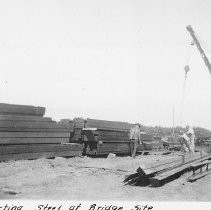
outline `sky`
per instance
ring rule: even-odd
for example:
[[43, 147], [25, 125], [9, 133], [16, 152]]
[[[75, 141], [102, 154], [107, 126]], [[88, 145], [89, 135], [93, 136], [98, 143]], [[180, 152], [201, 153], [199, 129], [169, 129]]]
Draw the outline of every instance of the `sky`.
[[[7, 103], [41, 106], [46, 106], [46, 116], [56, 119], [80, 117], [132, 122], [139, 122], [145, 125], [172, 126], [174, 113], [175, 125], [188, 125], [199, 126], [211, 129], [211, 101], [209, 97], [211, 92], [211, 77], [196, 47], [190, 45], [192, 39], [185, 27], [190, 24], [199, 36], [207, 55], [211, 54], [211, 1], [207, 0], [102, 0], [0, 0], [0, 102]], [[190, 69], [186, 83], [185, 93], [183, 93], [184, 65], [189, 65]]]

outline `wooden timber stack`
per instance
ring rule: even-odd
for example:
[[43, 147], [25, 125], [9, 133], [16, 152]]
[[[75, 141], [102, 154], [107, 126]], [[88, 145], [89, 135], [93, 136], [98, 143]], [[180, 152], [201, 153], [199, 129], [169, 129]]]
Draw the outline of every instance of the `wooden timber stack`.
[[145, 150], [158, 150], [163, 149], [163, 145], [161, 141], [161, 138], [152, 136], [152, 135], [144, 133], [142, 133], [141, 136], [141, 141], [143, 141], [143, 143]]
[[23, 159], [34, 159], [43, 157], [48, 158], [59, 156], [72, 156], [81, 155], [82, 151], [82, 145], [78, 144], [70, 144], [69, 142], [71, 133], [73, 132], [73, 122], [55, 122], [50, 118], [44, 117], [45, 111], [45, 107], [39, 107], [23, 105], [8, 104], [0, 103], [0, 161], [14, 160]]
[[166, 160], [161, 162], [157, 162], [149, 164], [149, 162], [147, 166], [140, 166], [137, 170], [137, 172], [126, 177], [124, 181], [126, 184], [138, 186], [147, 186], [149, 185], [153, 187], [158, 187], [163, 185], [178, 178], [183, 174], [192, 170], [192, 165], [195, 164], [203, 163], [203, 161], [206, 161], [211, 159], [211, 155], [207, 155], [206, 153], [198, 153], [200, 152], [193, 154], [184, 154], [180, 156], [176, 156], [169, 160]]
[[[135, 125], [125, 122], [111, 121], [92, 119], [75, 118], [73, 121], [73, 133], [71, 133], [70, 141], [74, 143], [83, 143], [83, 153], [89, 155], [106, 155], [110, 153], [121, 154], [130, 154], [130, 147], [129, 132], [132, 126]], [[141, 140], [145, 143], [140, 145], [139, 144], [137, 151], [139, 152], [144, 151], [148, 151], [156, 149], [162, 149], [162, 143], [160, 142], [160, 138], [155, 138], [151, 135], [144, 133], [141, 134]]]
[[85, 126], [85, 124], [86, 120], [82, 118], [74, 118], [73, 121], [73, 133], [71, 135], [71, 142], [78, 143], [82, 143], [82, 130]]
[[[130, 148], [129, 131], [130, 129], [133, 125], [126, 122], [107, 121], [103, 120], [92, 119], [88, 118], [88, 119], [84, 121], [82, 132], [82, 140], [84, 144], [84, 152], [88, 155], [106, 155], [110, 153], [121, 154], [129, 154], [130, 152]], [[143, 145], [139, 145], [137, 151], [143, 151], [144, 149]]]

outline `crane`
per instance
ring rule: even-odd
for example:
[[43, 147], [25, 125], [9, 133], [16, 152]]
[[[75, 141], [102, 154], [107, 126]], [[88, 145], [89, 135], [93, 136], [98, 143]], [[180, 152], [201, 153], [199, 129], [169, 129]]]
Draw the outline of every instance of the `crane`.
[[190, 34], [193, 39], [193, 44], [194, 42], [201, 55], [203, 60], [204, 60], [204, 62], [208, 69], [211, 75], [211, 65], [208, 58], [205, 53], [200, 44], [196, 36], [195, 37], [195, 33], [192, 27], [190, 26], [192, 25], [188, 25], [186, 28], [187, 30]]

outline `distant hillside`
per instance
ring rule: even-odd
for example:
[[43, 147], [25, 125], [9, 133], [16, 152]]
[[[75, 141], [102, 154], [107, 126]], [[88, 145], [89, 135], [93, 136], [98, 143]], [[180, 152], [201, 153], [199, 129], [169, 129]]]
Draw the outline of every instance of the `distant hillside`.
[[[172, 129], [171, 127], [167, 127], [155, 126], [156, 127], [148, 126], [144, 126], [143, 130], [148, 133], [154, 136], [158, 136], [162, 137], [163, 136], [167, 136], [172, 135]], [[197, 141], [197, 144], [201, 144], [202, 141], [207, 139], [211, 139], [211, 131], [207, 129], [199, 127], [194, 127], [194, 129]], [[175, 127], [175, 134], [179, 134], [179, 130], [185, 131], [184, 128], [180, 127]]]

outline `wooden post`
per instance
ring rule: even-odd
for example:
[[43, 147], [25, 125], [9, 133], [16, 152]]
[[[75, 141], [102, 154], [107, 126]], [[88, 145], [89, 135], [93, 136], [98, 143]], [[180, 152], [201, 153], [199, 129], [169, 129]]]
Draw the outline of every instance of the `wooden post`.
[[200, 154], [201, 159], [203, 155], [202, 150], [201, 148], [200, 153]]
[[182, 164], [186, 163], [185, 162], [185, 155], [182, 155]]
[[201, 166], [200, 171], [201, 174], [202, 172], [202, 170], [203, 166]]
[[195, 168], [193, 168], [193, 176], [195, 176]]

